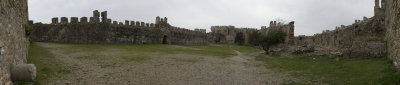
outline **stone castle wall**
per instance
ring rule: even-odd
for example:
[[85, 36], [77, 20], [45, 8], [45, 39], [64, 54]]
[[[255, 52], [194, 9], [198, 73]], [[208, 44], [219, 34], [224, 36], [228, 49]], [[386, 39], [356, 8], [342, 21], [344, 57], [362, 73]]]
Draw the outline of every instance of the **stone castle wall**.
[[387, 31], [386, 32], [386, 38], [388, 46], [387, 51], [388, 49], [388, 57], [392, 59], [394, 61], [394, 65], [400, 70], [400, 29], [399, 31], [400, 25], [400, 1], [398, 0], [386, 0], [386, 4], [382, 6], [384, 8], [385, 12], [385, 26]]
[[369, 19], [364, 17], [364, 20], [357, 20], [351, 25], [338, 27], [334, 30], [328, 31], [330, 30], [323, 31], [322, 33], [311, 36], [300, 36], [295, 38], [295, 44], [298, 46], [311, 46], [315, 48], [317, 52], [324, 53], [331, 53], [333, 52], [338, 53], [346, 57], [377, 57], [386, 56], [387, 53], [386, 48], [386, 43], [383, 37], [385, 37], [385, 30], [383, 21], [383, 17], [376, 16]]
[[294, 41], [294, 21], [290, 22], [287, 24], [280, 23], [276, 21], [271, 21], [270, 24], [271, 25], [267, 28], [266, 26], [262, 26], [260, 30], [261, 34], [267, 35], [270, 30], [273, 30], [280, 29], [286, 33], [285, 44], [292, 44], [294, 43], [293, 39]]
[[[370, 18], [366, 18], [365, 16], [363, 20], [356, 20], [352, 25], [346, 26], [342, 25], [334, 30], [326, 30], [319, 34], [316, 34], [312, 36], [307, 36], [301, 35], [294, 38], [294, 22], [286, 25], [281, 25], [281, 23], [275, 21], [271, 21], [269, 27], [264, 26], [263, 25], [259, 31], [263, 34], [267, 34], [269, 30], [274, 29], [283, 29], [289, 36], [286, 37], [285, 43], [274, 47], [272, 50], [287, 51], [283, 53], [293, 52], [292, 53], [311, 48], [317, 53], [324, 54], [333, 54], [351, 58], [379, 57], [387, 56], [393, 60], [396, 67], [400, 69], [400, 30], [400, 1], [394, 0], [375, 0], [374, 17]], [[208, 34], [209, 41], [215, 42], [215, 39], [221, 39], [220, 42], [225, 43], [234, 43], [235, 35], [242, 29], [235, 28], [232, 26], [212, 26], [212, 32]]]
[[239, 32], [243, 33], [244, 40], [244, 44], [248, 44], [249, 34], [257, 30], [253, 28], [236, 28], [233, 26], [212, 26], [211, 29], [212, 32], [208, 33], [208, 40], [209, 42], [220, 43], [234, 44], [235, 43], [235, 39], [237, 35]]
[[[259, 31], [266, 36], [270, 29], [282, 29], [287, 35], [285, 39], [285, 44], [276, 46], [271, 50], [278, 51], [287, 51], [283, 53], [292, 52], [296, 52], [300, 49], [304, 47], [309, 48], [314, 48], [317, 53], [328, 54], [332, 54], [332, 53], [344, 56], [345, 57], [354, 57], [358, 58], [369, 57], [379, 57], [387, 55], [387, 46], [386, 42], [384, 38], [386, 33], [385, 22], [384, 24], [385, 17], [384, 13], [385, 9], [378, 6], [379, 7], [375, 7], [375, 16], [371, 18], [364, 17], [364, 20], [356, 20], [352, 25], [346, 26], [337, 27], [336, 29], [331, 31], [327, 30], [322, 32], [322, 33], [311, 36], [302, 36], [294, 37], [294, 22], [292, 22], [285, 24], [275, 21], [271, 21], [269, 27], [263, 25]], [[241, 31], [237, 30], [249, 30], [245, 29], [236, 28], [233, 26], [214, 26], [210, 29], [212, 30], [208, 37], [209, 40], [215, 42], [215, 40], [219, 40], [222, 43], [227, 43], [231, 44], [234, 43], [236, 34]], [[243, 33], [247, 35], [250, 33]], [[384, 1], [381, 3], [385, 4]], [[256, 30], [255, 28], [251, 30]], [[378, 3], [379, 6], [379, 0]]]
[[29, 43], [27, 38], [25, 34], [25, 27], [28, 21], [28, 13], [27, 0], [0, 0], [0, 84], [5, 85], [12, 85], [12, 82], [10, 78], [10, 72], [11, 68], [15, 65], [26, 64], [26, 58], [28, 54]]
[[33, 24], [34, 31], [32, 37], [31, 35], [31, 40], [35, 41], [44, 42], [53, 42], [76, 43], [110, 43], [117, 44], [121, 43], [130, 44], [175, 44], [184, 45], [199, 44], [203, 44], [207, 43], [206, 37], [207, 38], [205, 29], [201, 29], [191, 30], [175, 27], [169, 25], [166, 18], [156, 17], [156, 23], [148, 23], [137, 21], [132, 21], [126, 20], [124, 23], [115, 21], [111, 22], [111, 19], [107, 19], [107, 11], [101, 12], [102, 16], [100, 20], [100, 13], [96, 9], [93, 13], [93, 17], [90, 17], [90, 21], [87, 21], [87, 17], [82, 17], [79, 22], [77, 17], [71, 17], [71, 22], [68, 22], [68, 18], [64, 17], [61, 17], [61, 22], [58, 22], [58, 18], [53, 18], [51, 24], [45, 24], [37, 23]]
[[249, 35], [254, 32], [257, 31], [266, 36], [270, 29], [281, 29], [289, 36], [286, 36], [285, 40], [285, 44], [293, 44], [294, 42], [294, 22], [290, 22], [289, 24], [277, 24], [277, 22], [275, 21], [271, 21], [270, 26], [267, 28], [266, 26], [262, 26], [260, 30], [258, 30], [254, 28], [236, 28], [233, 26], [212, 26], [211, 29], [212, 32], [208, 33], [208, 38], [209, 42], [220, 43], [234, 44], [235, 42], [236, 35], [240, 32], [243, 33], [244, 39], [245, 44], [249, 45]]

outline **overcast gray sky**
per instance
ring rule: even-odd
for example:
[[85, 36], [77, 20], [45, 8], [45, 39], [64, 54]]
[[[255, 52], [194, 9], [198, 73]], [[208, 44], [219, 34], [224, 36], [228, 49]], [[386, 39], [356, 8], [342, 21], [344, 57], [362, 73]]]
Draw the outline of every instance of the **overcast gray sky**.
[[332, 30], [336, 26], [353, 24], [355, 19], [361, 19], [365, 16], [368, 17], [372, 17], [373, 15], [374, 0], [28, 0], [29, 4], [29, 12], [30, 19], [36, 22], [50, 23], [52, 17], [80, 17], [84, 16], [88, 17], [92, 16], [92, 10], [108, 11], [108, 17], [114, 20], [121, 22], [125, 20], [143, 21], [149, 23], [155, 23], [155, 16], [168, 17], [168, 21], [171, 25], [189, 29], [200, 28], [209, 30], [210, 26], [221, 25], [232, 25], [238, 27], [242, 27], [255, 28], [259, 29], [263, 26], [269, 26], [269, 21], [278, 19], [282, 19], [288, 22], [291, 21], [295, 21], [295, 35], [311, 35], [316, 33], [320, 33], [324, 30], [328, 29]]

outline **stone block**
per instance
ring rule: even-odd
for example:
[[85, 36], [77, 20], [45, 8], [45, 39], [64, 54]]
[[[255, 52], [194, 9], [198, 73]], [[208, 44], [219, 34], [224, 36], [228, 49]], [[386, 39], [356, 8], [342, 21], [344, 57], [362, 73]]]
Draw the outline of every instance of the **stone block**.
[[52, 17], [52, 24], [58, 24], [58, 17], [54, 17], [53, 19]]
[[270, 27], [272, 27], [274, 23], [272, 22], [274, 21], [270, 21]]
[[98, 10], [94, 10], [93, 13], [93, 17], [98, 18], [100, 17], [100, 14]]
[[93, 20], [91, 16], [90, 21], [92, 23], [99, 23], [100, 21], [100, 17], [99, 19], [100, 15], [100, 12], [98, 10], [94, 10], [93, 13]]
[[164, 17], [164, 23], [168, 23], [168, 21], [167, 17]]
[[101, 12], [102, 21], [103, 23], [107, 23], [108, 21], [107, 15], [107, 11], [103, 11], [105, 12]]
[[66, 17], [61, 17], [61, 24], [68, 24], [68, 18]]
[[112, 20], [111, 19], [107, 19], [107, 23], [110, 24], [112, 23]]
[[79, 18], [77, 17], [71, 17], [71, 23], [78, 23], [79, 21], [78, 22]]
[[140, 27], [141, 26], [139, 21], [137, 21], [135, 25], [138, 27]]
[[81, 23], [87, 23], [88, 22], [87, 17], [81, 17], [80, 20]]
[[160, 22], [160, 17], [158, 16], [157, 15], [155, 24], [159, 24]]
[[24, 64], [20, 65], [16, 65], [12, 67], [11, 72], [11, 79], [14, 81], [20, 81], [29, 82], [33, 82], [36, 77], [36, 68], [34, 64]]
[[145, 23], [143, 22], [141, 22], [140, 27], [145, 27]]
[[135, 21], [131, 21], [130, 25], [133, 26], [135, 26]]
[[94, 23], [94, 17], [90, 17], [90, 21], [88, 22], [93, 23]]
[[111, 24], [116, 25], [119, 23], [117, 21], [112, 21], [114, 22]]
[[150, 27], [155, 27], [155, 25], [156, 24], [152, 23], [151, 22]]
[[125, 25], [129, 26], [130, 25], [130, 21], [129, 20], [125, 20]]

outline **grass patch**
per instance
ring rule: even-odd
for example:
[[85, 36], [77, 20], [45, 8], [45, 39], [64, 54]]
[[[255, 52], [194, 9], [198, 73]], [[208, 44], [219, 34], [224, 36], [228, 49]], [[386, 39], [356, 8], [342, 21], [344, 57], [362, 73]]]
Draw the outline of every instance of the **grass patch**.
[[27, 58], [27, 62], [30, 63], [35, 64], [35, 65], [37, 69], [37, 76], [34, 83], [36, 85], [48, 80], [46, 79], [57, 78], [60, 73], [63, 74], [68, 74], [72, 72], [62, 67], [54, 57], [55, 56], [44, 48], [39, 46], [34, 43], [31, 43], [30, 45], [29, 54]]
[[71, 73], [71, 70], [67, 69], [62, 69], [56, 72], [59, 72], [57, 73], [63, 74], [67, 74]]
[[173, 58], [175, 61], [180, 62], [185, 62], [194, 63], [204, 60], [204, 58], [195, 59], [183, 58]]
[[[235, 46], [233, 45], [216, 44], [196, 45], [182, 45], [184, 46], [177, 45], [173, 45], [153, 44], [144, 44], [140, 45], [136, 44], [132, 45], [133, 44], [74, 44], [56, 43], [65, 46], [61, 48], [69, 53], [84, 52], [93, 53], [95, 54], [107, 51], [110, 51], [110, 49], [115, 49], [119, 51], [117, 52], [123, 54], [123, 53], [127, 54], [131, 53], [136, 55], [139, 56], [160, 56], [168, 54], [191, 54], [195, 55], [212, 56], [223, 58], [231, 57], [237, 55], [233, 52], [234, 51], [228, 47], [231, 46]], [[85, 59], [84, 57], [83, 55], [83, 59]], [[185, 47], [187, 48], [182, 48]]]
[[313, 56], [299, 55], [295, 57], [280, 57], [276, 56], [270, 57], [265, 57], [264, 55], [256, 56], [256, 60], [263, 61], [267, 63], [267, 67], [291, 72], [291, 75], [295, 77], [301, 77], [306, 78], [310, 80], [315, 80], [330, 84], [337, 85], [400, 85], [400, 75], [395, 69], [392, 63], [392, 61], [384, 57], [371, 58], [363, 59], [342, 59], [338, 61], [335, 60], [326, 56]]
[[150, 57], [148, 56], [137, 56], [133, 57], [125, 57], [125, 60], [128, 62], [142, 62], [150, 59]]
[[207, 44], [205, 45], [186, 45], [185, 47], [195, 48], [197, 49], [201, 49], [199, 50], [185, 50], [186, 53], [193, 54], [201, 55], [206, 56], [216, 56], [222, 58], [226, 58], [238, 55], [231, 49], [230, 48], [231, 46], [235, 46], [234, 45], [224, 44]]
[[[38, 70], [37, 73], [37, 77], [35, 83], [39, 84], [42, 82], [49, 82], [49, 79], [59, 78], [63, 75], [72, 73], [76, 69], [80, 69], [75, 67], [67, 68], [63, 67], [56, 58], [55, 60], [55, 55], [48, 51], [52, 49], [59, 49], [62, 54], [77, 55], [71, 57], [78, 59], [92, 60], [105, 62], [112, 63], [120, 63], [120, 59], [125, 59], [122, 61], [131, 62], [143, 62], [147, 60], [150, 60], [152, 56], [161, 56], [175, 54], [193, 55], [208, 56], [212, 56], [220, 58], [228, 58], [237, 55], [233, 50], [237, 50], [244, 53], [249, 53], [255, 51], [254, 47], [240, 46], [236, 45], [222, 44], [216, 44], [194, 45], [174, 45], [152, 44], [96, 44], [79, 44], [57, 43], [48, 43], [50, 44], [54, 44], [59, 47], [49, 49], [41, 47], [34, 43], [32, 43], [29, 50], [28, 63], [31, 63], [35, 64]], [[183, 59], [175, 59], [176, 61], [183, 62], [198, 62], [204, 59], [198, 59], [185, 58]], [[112, 67], [116, 66], [113, 64], [107, 64], [103, 65], [99, 65], [103, 68]]]
[[77, 57], [77, 59], [95, 59], [97, 57], [91, 56], [81, 56]]
[[246, 54], [250, 53], [262, 51], [261, 48], [260, 50], [258, 46], [245, 46], [237, 45], [233, 45], [232, 48], [233, 49], [238, 51], [242, 53], [248, 53]]

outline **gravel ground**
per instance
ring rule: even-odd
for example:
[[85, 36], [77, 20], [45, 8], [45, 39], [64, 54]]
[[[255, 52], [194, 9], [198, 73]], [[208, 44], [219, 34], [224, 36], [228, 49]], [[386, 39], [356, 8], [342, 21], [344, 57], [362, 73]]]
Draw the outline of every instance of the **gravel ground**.
[[81, 59], [77, 56], [84, 56], [88, 54], [84, 52], [68, 53], [64, 50], [58, 49], [64, 45], [51, 43], [37, 43], [38, 45], [48, 49], [52, 53], [56, 55], [56, 59], [60, 61], [66, 67], [71, 69], [72, 73], [66, 75], [56, 79], [51, 79], [47, 84], [54, 85], [64, 84], [77, 85], [266, 85], [264, 84], [273, 85], [280, 85], [294, 79], [287, 77], [287, 73], [273, 71], [265, 68], [264, 63], [255, 60], [254, 56], [260, 54], [257, 52], [246, 55], [238, 51], [235, 51], [237, 56], [226, 58], [222, 58], [211, 56], [205, 56], [180, 54], [157, 56], [150, 56], [151, 59], [141, 62], [122, 62], [125, 60], [112, 57], [121, 55], [128, 56], [130, 54], [117, 54], [119, 49], [111, 49], [103, 52], [98, 55], [105, 55], [102, 57], [111, 57], [113, 62], [109, 62], [105, 60], [97, 59], [93, 60], [87, 59]]

